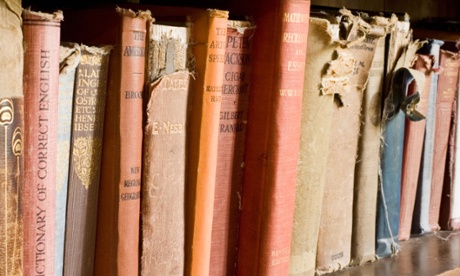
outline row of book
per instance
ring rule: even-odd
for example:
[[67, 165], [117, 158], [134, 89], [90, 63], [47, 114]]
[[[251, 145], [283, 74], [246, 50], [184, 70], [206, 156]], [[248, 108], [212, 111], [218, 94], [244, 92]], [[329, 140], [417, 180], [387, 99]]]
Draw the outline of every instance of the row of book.
[[[443, 225], [452, 230], [458, 230], [455, 189], [455, 115], [459, 62], [455, 47], [441, 50], [442, 40], [414, 41], [408, 18], [372, 16], [343, 9], [334, 13], [310, 11], [310, 1], [280, 0], [248, 11], [254, 21], [228, 20], [228, 11], [133, 5], [142, 11], [109, 7], [65, 11], [51, 14], [22, 10], [19, 2], [0, 2], [10, 28], [3, 28], [0, 43], [4, 49], [0, 79], [10, 87], [1, 90], [0, 115], [5, 153], [1, 159], [5, 181], [0, 235], [2, 244], [0, 271], [6, 275], [307, 275], [320, 274], [398, 253], [398, 240], [407, 239], [411, 232], [424, 233], [439, 230], [439, 213], [446, 215]], [[443, 185], [447, 210], [439, 212]]]

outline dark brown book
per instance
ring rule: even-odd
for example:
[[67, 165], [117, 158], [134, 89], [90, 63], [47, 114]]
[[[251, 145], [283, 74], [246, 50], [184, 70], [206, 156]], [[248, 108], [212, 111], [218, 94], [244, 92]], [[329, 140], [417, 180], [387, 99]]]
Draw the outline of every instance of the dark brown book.
[[244, 163], [244, 150], [246, 133], [248, 98], [249, 94], [251, 51], [252, 39], [255, 29], [251, 22], [228, 20], [223, 86], [222, 91], [222, 103], [220, 113], [218, 152], [214, 206], [211, 252], [210, 269], [210, 275], [235, 275], [237, 256], [239, 223], [240, 217], [239, 198], [241, 194]]
[[24, 161], [24, 187], [22, 199], [24, 203], [23, 214], [24, 235], [23, 268], [24, 275], [54, 275], [55, 233], [55, 210], [57, 131], [57, 125], [59, 73], [60, 22], [63, 18], [62, 12], [58, 11], [52, 14], [39, 13], [28, 10], [23, 10], [24, 60], [24, 146], [25, 150]]
[[301, 114], [304, 80], [305, 63], [310, 11], [310, 1], [281, 0], [267, 2], [262, 5], [253, 3], [254, 21], [257, 28], [254, 34], [254, 42], [252, 50], [251, 87], [248, 111], [248, 119], [244, 168], [241, 217], [237, 271], [237, 275], [287, 275], [289, 271], [289, 263], [295, 200], [295, 189], [300, 138]]
[[118, 28], [117, 39], [109, 67], [109, 76], [103, 136], [101, 176], [98, 199], [97, 227], [94, 275], [137, 275], [139, 266], [139, 236], [141, 179], [143, 122], [143, 91], [145, 80], [145, 60], [147, 33], [147, 25], [151, 19], [149, 10], [136, 12], [126, 9], [117, 8], [118, 18], [113, 24]]
[[15, 0], [13, 1], [0, 1], [0, 31], [1, 35], [0, 42], [0, 62], [1, 66], [0, 73], [0, 83], [2, 83], [0, 90], [0, 146], [1, 150], [0, 157], [0, 177], [1, 181], [0, 190], [0, 242], [0, 275], [23, 275], [23, 221], [22, 194], [24, 170], [23, 163], [23, 145], [24, 117], [23, 106], [24, 102], [23, 95], [23, 67], [24, 63], [23, 38], [21, 27], [21, 1]]
[[190, 84], [191, 75], [187, 68], [187, 49], [190, 38], [190, 29], [184, 26], [170, 26], [155, 23], [151, 25], [149, 41], [149, 83], [147, 93], [146, 124], [144, 128], [141, 218], [142, 227], [141, 256], [141, 275], [184, 275], [185, 265], [185, 205], [187, 146], [187, 132], [189, 120], [191, 99]]
[[89, 47], [81, 44], [81, 59], [76, 71], [73, 106], [72, 135], [70, 149], [67, 207], [64, 254], [64, 275], [92, 275], [93, 271], [96, 230], [97, 207], [99, 186], [105, 105], [110, 47]]

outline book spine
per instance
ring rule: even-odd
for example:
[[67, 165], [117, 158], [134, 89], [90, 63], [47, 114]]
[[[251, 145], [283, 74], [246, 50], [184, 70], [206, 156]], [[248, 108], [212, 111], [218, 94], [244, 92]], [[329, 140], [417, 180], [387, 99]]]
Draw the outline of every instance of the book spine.
[[[432, 74], [426, 119], [425, 135], [419, 175], [418, 185], [415, 204], [413, 213], [412, 228], [412, 232], [417, 233], [425, 233], [432, 232], [428, 222], [429, 212], [429, 207], [431, 188], [431, 180], [432, 172], [435, 126], [438, 73]], [[439, 40], [430, 39], [419, 51], [420, 54], [429, 55], [433, 57], [433, 70], [439, 70], [439, 56], [440, 48], [444, 42]]]
[[[401, 177], [400, 213], [400, 225], [398, 234], [399, 240], [406, 240], [410, 238], [413, 213], [416, 196], [417, 186], [422, 155], [426, 120], [416, 121], [412, 121], [406, 118], [405, 127], [405, 134], [403, 158]], [[413, 68], [425, 74], [425, 82], [423, 87], [410, 87], [407, 95], [412, 95], [420, 90], [421, 96], [418, 106], [418, 110], [423, 114], [427, 114], [429, 97], [430, 93], [431, 75], [432, 70], [431, 67], [432, 60], [429, 56], [421, 55], [417, 55]]]
[[257, 30], [254, 35], [251, 81], [251, 90], [249, 102], [248, 122], [243, 183], [242, 205], [237, 273], [239, 275], [286, 275], [289, 270], [289, 260], [294, 209], [296, 177], [299, 146], [301, 114], [306, 52], [309, 21], [310, 1], [283, 0], [260, 6], [254, 11]]
[[441, 49], [440, 54], [440, 63], [441, 71], [438, 80], [438, 89], [436, 105], [436, 119], [434, 143], [433, 162], [430, 199], [429, 218], [429, 225], [433, 231], [439, 230], [439, 216], [445, 167], [446, 163], [447, 149], [453, 101], [457, 90], [458, 77], [458, 73], [460, 62], [456, 54]]
[[289, 275], [314, 275], [316, 264], [316, 253], [323, 194], [324, 181], [326, 173], [325, 169], [329, 144], [333, 110], [333, 95], [325, 95], [320, 92], [321, 82], [324, 75], [317, 74], [317, 70], [326, 66], [330, 62], [338, 44], [338, 24], [330, 24], [329, 20], [312, 17], [309, 21], [309, 26], [306, 64], [305, 68], [301, 123], [301, 132], [297, 173], [293, 230], [292, 236], [291, 247]]
[[21, 1], [0, 1], [0, 31], [1, 35], [0, 42], [0, 62], [2, 66], [0, 73], [0, 82], [2, 86], [0, 90], [0, 138], [0, 151], [0, 177], [1, 181], [0, 190], [0, 233], [0, 275], [23, 275], [23, 202], [21, 198], [24, 180], [23, 153], [24, 110], [23, 87], [23, 67], [24, 63], [23, 48], [23, 36], [21, 28]]
[[184, 249], [185, 234], [184, 230], [185, 220], [185, 181], [186, 133], [189, 110], [189, 92], [190, 74], [187, 69], [178, 72], [164, 75], [156, 81], [150, 85], [149, 99], [147, 107], [147, 122], [144, 135], [144, 151], [142, 201], [142, 258], [141, 262], [142, 268], [142, 275], [184, 275]]
[[[348, 68], [347, 81], [335, 86], [335, 99], [329, 149], [326, 165], [327, 174], [325, 179], [320, 228], [318, 239], [317, 266], [316, 270], [318, 274], [331, 272], [339, 269], [349, 264], [351, 259], [351, 243], [352, 235], [354, 175], [361, 123], [360, 118], [364, 90], [366, 86], [370, 69], [379, 38], [385, 35], [384, 29], [370, 24], [369, 33], [365, 34], [363, 40], [358, 30], [363, 27], [361, 17], [352, 15], [350, 11], [342, 11], [352, 24], [352, 28], [347, 36], [347, 42], [354, 46], [338, 50], [339, 56], [330, 70], [341, 71], [334, 68]], [[369, 160], [361, 160], [362, 163]], [[338, 233], [337, 229], [342, 229]]]
[[458, 117], [458, 113], [460, 110], [460, 99], [458, 98], [460, 93], [460, 77], [457, 86], [457, 97], [455, 103], [457, 104], [456, 108], [455, 125], [453, 126], [454, 130], [454, 151], [453, 156], [454, 162], [452, 172], [453, 176], [453, 180], [451, 185], [450, 202], [450, 212], [448, 225], [450, 230], [456, 231], [460, 230], [460, 138], [460, 118]]
[[56, 166], [57, 134], [57, 116], [59, 77], [59, 62], [60, 22], [63, 17], [61, 11], [53, 14], [46, 14], [23, 10], [23, 31], [25, 47], [24, 62], [24, 122], [25, 126], [24, 137], [26, 151], [24, 157], [24, 191], [22, 199], [24, 204], [23, 222], [24, 226], [24, 253], [23, 274], [28, 275], [54, 275], [55, 217]]
[[119, 15], [119, 32], [113, 58], [114, 62], [110, 66], [108, 91], [106, 105], [101, 176], [99, 195], [95, 262], [94, 275], [110, 274], [117, 275], [137, 275], [139, 266], [139, 239], [140, 203], [142, 153], [143, 121], [143, 92], [144, 84], [147, 23], [151, 20], [150, 11], [135, 12], [125, 9], [117, 8]]
[[107, 83], [107, 78], [110, 47], [97, 48], [81, 45], [81, 59], [76, 71], [73, 107], [73, 116], [71, 124], [72, 136], [70, 147], [71, 151], [69, 160], [70, 164], [69, 173], [67, 212], [64, 254], [64, 275], [92, 275], [93, 271], [96, 227], [97, 203], [100, 173], [104, 117]]
[[455, 150], [455, 138], [457, 119], [457, 109], [458, 85], [453, 102], [451, 117], [451, 124], [449, 130], [449, 136], [444, 177], [442, 194], [439, 219], [439, 225], [442, 230], [451, 230], [450, 220], [452, 212], [452, 200], [454, 193], [453, 184], [454, 178], [453, 174], [454, 172]]
[[394, 102], [393, 98], [405, 97], [405, 92], [400, 90], [405, 89], [404, 77], [405, 73], [401, 68], [404, 64], [399, 61], [404, 59], [411, 40], [409, 22], [397, 21], [393, 27], [390, 34], [386, 73], [384, 96], [383, 113], [381, 124], [381, 130], [383, 139], [380, 149], [380, 160], [379, 183], [377, 202], [376, 237], [376, 257], [381, 258], [398, 252], [397, 236], [399, 225], [400, 184], [401, 176], [402, 152], [404, 144], [404, 115], [395, 108], [400, 106]]
[[363, 102], [361, 120], [362, 121], [358, 147], [358, 154], [355, 169], [352, 234], [351, 247], [351, 264], [361, 264], [375, 259], [375, 226], [376, 216], [375, 207], [377, 203], [378, 179], [381, 118], [381, 104], [384, 74], [385, 54], [385, 37], [379, 38], [373, 61], [370, 69], [368, 83], [363, 95]]
[[76, 44], [65, 46], [60, 46], [60, 72], [59, 81], [58, 104], [57, 142], [57, 148], [56, 203], [55, 257], [55, 265], [54, 272], [55, 276], [63, 275], [64, 251], [65, 231], [67, 199], [69, 168], [69, 163], [70, 141], [71, 136], [72, 106], [76, 68], [80, 60], [80, 47]]
[[197, 78], [193, 84], [194, 88], [190, 129], [190, 145], [188, 175], [189, 187], [187, 199], [189, 208], [187, 225], [188, 233], [186, 239], [186, 275], [209, 275], [210, 264], [213, 209], [216, 173], [219, 119], [222, 97], [223, 72], [225, 57], [225, 49], [228, 12], [219, 10], [208, 10], [193, 17], [192, 38], [195, 43], [192, 50], [195, 58]]
[[[238, 26], [238, 21], [230, 21], [227, 30], [227, 35], [221, 109], [220, 114], [218, 152], [212, 235], [210, 270], [210, 275], [235, 275], [236, 269], [239, 223], [240, 217], [239, 198], [241, 194], [244, 163], [244, 147], [246, 135], [247, 113], [248, 104], [252, 38], [255, 29], [248, 21], [246, 26]], [[236, 26], [229, 25], [234, 23]]]

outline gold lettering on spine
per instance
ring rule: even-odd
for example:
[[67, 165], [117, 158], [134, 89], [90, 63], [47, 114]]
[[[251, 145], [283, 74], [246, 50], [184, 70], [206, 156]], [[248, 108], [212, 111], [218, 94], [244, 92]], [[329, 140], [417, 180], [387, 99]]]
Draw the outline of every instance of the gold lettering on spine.
[[[4, 142], [4, 151], [5, 156], [4, 165], [5, 165], [4, 172], [4, 178], [5, 176], [4, 185], [4, 200], [5, 222], [4, 229], [5, 233], [8, 233], [8, 183], [8, 147], [7, 149], [8, 141], [8, 126], [13, 123], [14, 117], [14, 113], [13, 104], [10, 99], [2, 99], [0, 102], [0, 125], [4, 125], [4, 133], [5, 137]], [[8, 240], [9, 239], [5, 238], [5, 259], [6, 275], [8, 275]]]
[[309, 20], [309, 14], [295, 13], [284, 13], [284, 22], [295, 23], [307, 23]]
[[96, 164], [98, 163], [93, 162], [93, 158], [87, 158], [98, 155], [96, 154], [101, 152], [102, 144], [101, 140], [97, 138], [84, 137], [80, 137], [75, 140], [73, 151], [73, 156], [75, 164], [75, 171], [77, 175], [87, 190], [94, 178], [97, 171]]

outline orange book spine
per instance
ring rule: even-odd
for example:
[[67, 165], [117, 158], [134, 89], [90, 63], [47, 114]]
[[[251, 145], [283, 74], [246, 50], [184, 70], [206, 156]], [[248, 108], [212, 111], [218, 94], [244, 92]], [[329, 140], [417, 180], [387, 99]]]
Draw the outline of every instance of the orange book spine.
[[54, 275], [54, 261], [55, 201], [56, 176], [57, 124], [57, 107], [59, 76], [60, 21], [63, 19], [62, 12], [47, 14], [23, 10], [23, 31], [25, 47], [24, 58], [24, 122], [25, 126], [24, 135], [24, 148], [26, 149], [24, 157], [24, 186], [23, 195], [24, 211], [23, 215], [24, 235], [24, 256], [23, 271], [24, 275]]
[[310, 1], [282, 0], [256, 5], [253, 10], [256, 28], [254, 36], [251, 76], [251, 92], [249, 98], [248, 125], [247, 131], [240, 231], [237, 270], [237, 275], [287, 275], [289, 270], [289, 261], [294, 208], [297, 165], [300, 137], [300, 123], [309, 19]]
[[218, 135], [219, 118], [222, 98], [223, 73], [225, 56], [225, 49], [228, 12], [219, 10], [208, 10], [191, 16], [192, 27], [193, 53], [195, 60], [196, 79], [193, 85], [194, 94], [193, 98], [190, 131], [189, 163], [187, 200], [188, 210], [186, 225], [186, 275], [209, 275], [214, 194], [216, 174]]
[[214, 207], [211, 254], [210, 266], [211, 270], [209, 275], [236, 275], [236, 263], [240, 214], [239, 207], [239, 198], [242, 188], [244, 153], [244, 144], [246, 136], [247, 109], [248, 104], [252, 39], [255, 29], [250, 22], [229, 20], [227, 31], [227, 36], [224, 73], [224, 82], [222, 92], [222, 104], [220, 113], [219, 136], [216, 184]]
[[109, 73], [109, 84], [106, 104], [101, 175], [99, 194], [94, 275], [137, 275], [139, 266], [139, 239], [141, 179], [143, 123], [143, 96], [145, 68], [145, 54], [147, 25], [151, 18], [149, 11], [134, 12], [130, 10], [118, 8], [119, 18], [119, 25], [118, 40], [111, 59]]

